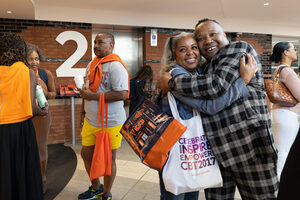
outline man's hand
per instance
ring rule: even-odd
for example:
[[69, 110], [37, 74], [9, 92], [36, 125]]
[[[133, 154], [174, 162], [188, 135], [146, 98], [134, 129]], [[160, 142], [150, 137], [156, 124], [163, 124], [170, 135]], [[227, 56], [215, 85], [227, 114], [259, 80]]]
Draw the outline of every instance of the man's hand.
[[247, 57], [248, 62], [246, 65], [245, 60], [245, 56], [241, 57], [240, 62], [240, 75], [241, 77], [244, 81], [246, 85], [249, 84], [250, 81], [258, 69], [257, 63], [253, 55], [247, 53], [246, 55]]
[[79, 93], [80, 91], [80, 95], [83, 99], [90, 100], [94, 100], [95, 93], [93, 93], [90, 89], [86, 88], [80, 89], [78, 87]]
[[158, 88], [161, 92], [163, 96], [164, 95], [169, 91], [170, 91], [170, 89], [168, 85], [168, 81], [172, 78], [170, 74], [171, 73], [165, 72], [164, 74], [160, 76], [160, 78], [158, 82]]

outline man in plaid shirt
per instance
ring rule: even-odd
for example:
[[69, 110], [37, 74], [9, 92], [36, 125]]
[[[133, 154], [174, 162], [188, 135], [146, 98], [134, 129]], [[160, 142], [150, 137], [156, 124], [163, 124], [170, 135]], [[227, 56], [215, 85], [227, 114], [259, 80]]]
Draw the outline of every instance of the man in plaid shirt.
[[172, 79], [170, 75], [166, 73], [160, 78], [160, 86], [163, 91], [171, 90], [175, 90], [184, 95], [196, 98], [213, 99], [223, 94], [240, 75], [239, 69], [241, 57], [248, 53], [253, 54], [258, 66], [258, 70], [255, 75], [247, 86], [250, 94], [249, 98], [239, 99], [230, 106], [215, 115], [208, 115], [202, 114], [203, 125], [208, 140], [219, 163], [223, 179], [223, 187], [219, 188], [205, 189], [206, 200], [233, 200], [236, 186], [237, 186], [243, 199], [267, 200], [276, 199], [278, 184], [276, 170], [276, 166], [277, 152], [271, 132], [270, 127], [270, 119], [268, 110], [265, 99], [265, 92], [260, 62], [257, 54], [250, 44], [241, 41], [229, 43], [223, 30], [219, 23], [214, 20], [208, 19], [203, 19], [198, 22], [195, 29], [195, 35], [202, 55], [206, 58], [207, 62], [203, 69], [203, 75], [197, 75], [190, 77], [178, 78]]

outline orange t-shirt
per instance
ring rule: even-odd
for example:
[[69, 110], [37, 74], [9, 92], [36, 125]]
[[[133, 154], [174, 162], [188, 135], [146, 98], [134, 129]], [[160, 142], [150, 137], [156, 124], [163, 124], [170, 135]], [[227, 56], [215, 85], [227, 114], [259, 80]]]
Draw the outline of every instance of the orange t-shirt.
[[31, 104], [30, 87], [30, 76], [28, 67], [22, 62], [17, 62], [10, 66], [0, 66], [0, 124], [7, 124], [20, 122], [28, 119], [33, 116]]

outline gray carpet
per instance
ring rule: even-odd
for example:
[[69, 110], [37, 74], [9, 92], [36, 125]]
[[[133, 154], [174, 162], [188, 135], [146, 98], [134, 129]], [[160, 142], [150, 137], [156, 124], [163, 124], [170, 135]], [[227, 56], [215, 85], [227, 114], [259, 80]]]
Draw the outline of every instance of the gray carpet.
[[47, 189], [46, 193], [44, 195], [44, 200], [51, 200], [55, 198], [62, 190], [67, 184], [70, 180], [74, 173], [76, 169], [77, 163], [77, 158], [75, 153], [72, 148], [66, 146], [62, 143], [58, 143], [60, 144], [52, 144], [48, 145], [48, 156], [47, 179], [47, 186], [46, 184]]

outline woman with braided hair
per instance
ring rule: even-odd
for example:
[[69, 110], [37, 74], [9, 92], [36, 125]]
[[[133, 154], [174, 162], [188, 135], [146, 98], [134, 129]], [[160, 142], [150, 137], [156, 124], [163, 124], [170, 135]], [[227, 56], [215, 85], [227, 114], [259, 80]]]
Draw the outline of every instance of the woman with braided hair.
[[48, 104], [45, 109], [41, 109], [36, 103], [35, 98], [36, 80], [34, 72], [25, 65], [26, 61], [26, 44], [23, 38], [13, 33], [0, 35], [0, 179], [1, 183], [0, 188], [0, 199], [11, 200], [39, 200], [43, 199], [42, 192], [42, 182], [39, 157], [34, 128], [31, 119], [33, 115], [38, 115], [43, 116], [48, 114]]

